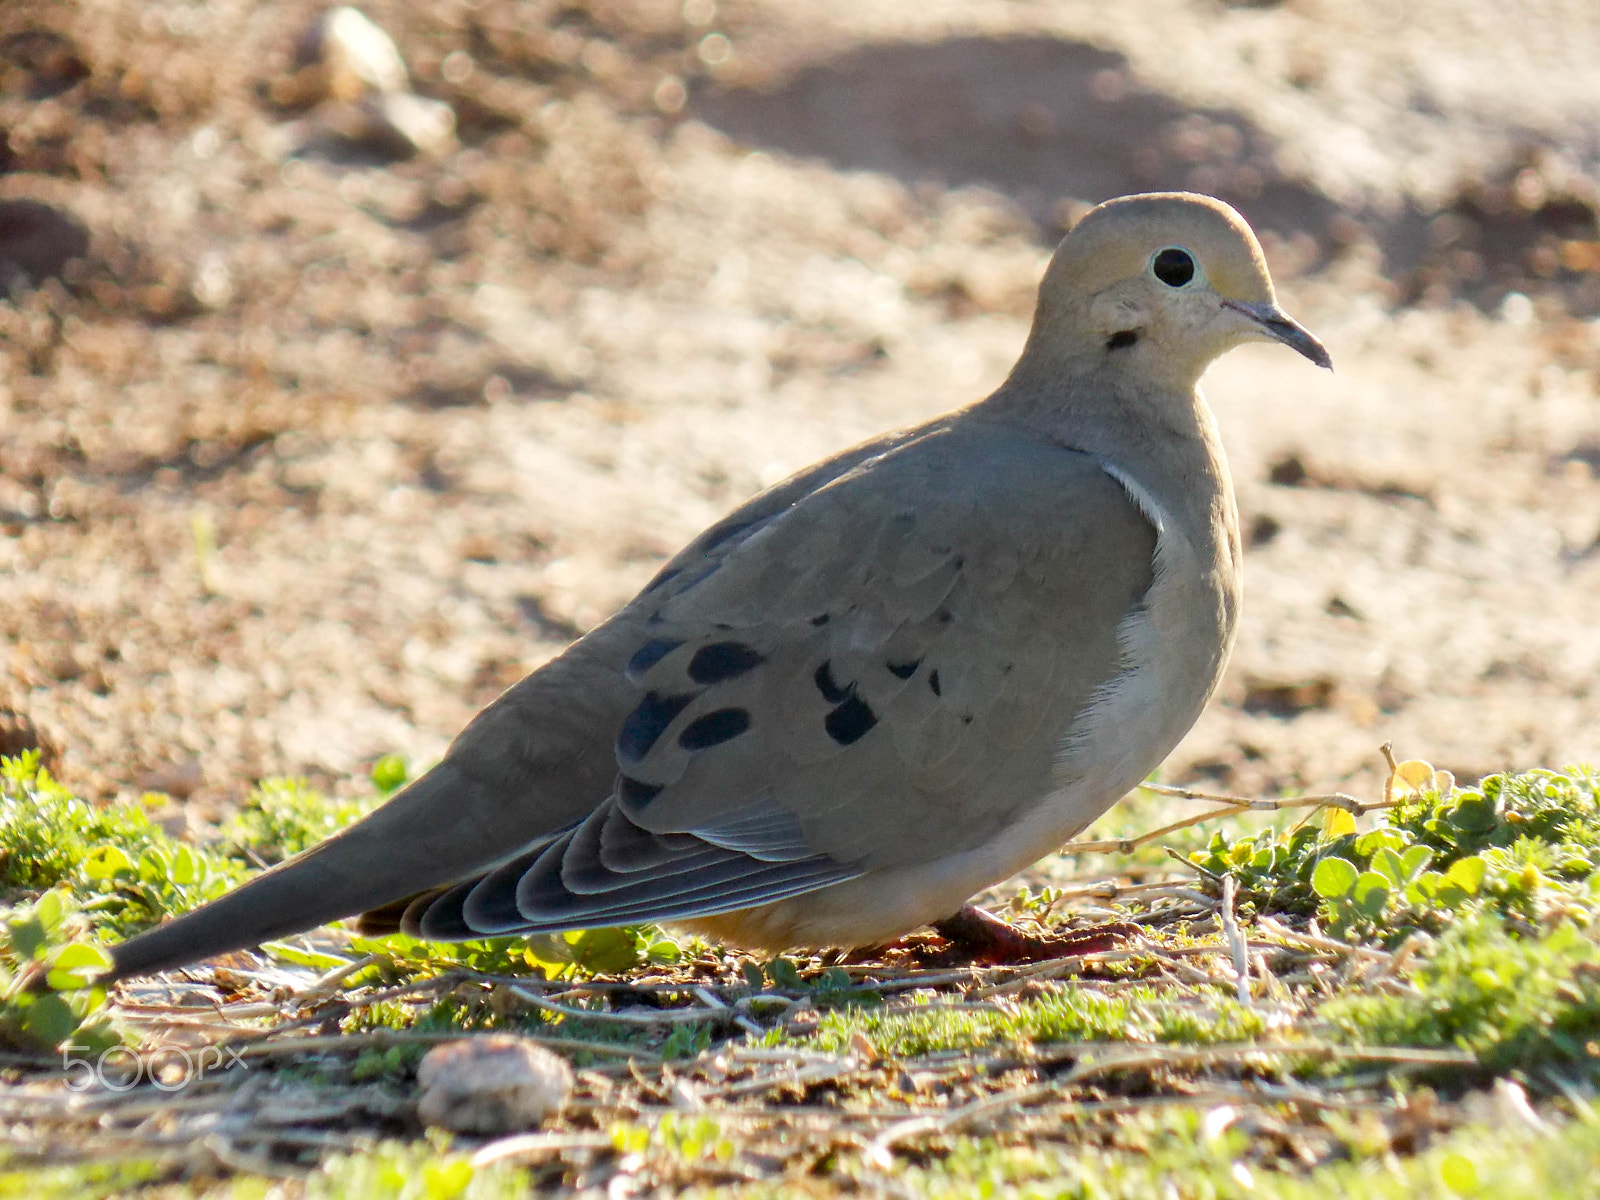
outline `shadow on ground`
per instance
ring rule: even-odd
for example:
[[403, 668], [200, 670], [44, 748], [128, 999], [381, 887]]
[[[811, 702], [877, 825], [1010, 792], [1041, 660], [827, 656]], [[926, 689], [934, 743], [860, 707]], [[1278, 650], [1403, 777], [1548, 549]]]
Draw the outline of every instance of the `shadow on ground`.
[[1286, 232], [1323, 230], [1338, 210], [1323, 195], [1280, 174], [1269, 141], [1248, 119], [1232, 111], [1188, 108], [1159, 93], [1135, 85], [1123, 56], [1081, 43], [1036, 36], [998, 39], [960, 38], [933, 44], [868, 45], [825, 66], [808, 67], [770, 91], [724, 89], [696, 96], [692, 114], [742, 141], [828, 161], [843, 168], [881, 171], [908, 182], [987, 186], [1009, 195], [1044, 229], [1058, 229], [1069, 215], [1056, 209], [1061, 196], [1095, 201], [1136, 190], [1181, 189], [1208, 191], [1237, 205], [1257, 227]]
[[1545, 162], [1561, 150], [1530, 140], [1490, 178], [1465, 182], [1446, 206], [1427, 213], [1410, 204], [1397, 213], [1343, 212], [1326, 194], [1281, 169], [1273, 140], [1236, 110], [1191, 107], [1135, 81], [1125, 57], [1084, 43], [1036, 36], [871, 44], [823, 64], [808, 65], [764, 88], [705, 88], [692, 97], [690, 114], [743, 143], [825, 160], [836, 167], [884, 172], [910, 184], [988, 186], [1013, 200], [1051, 241], [1070, 225], [1077, 211], [1062, 198], [1094, 202], [1134, 191], [1185, 189], [1211, 193], [1237, 206], [1255, 228], [1293, 245], [1292, 262], [1274, 264], [1280, 276], [1313, 267], [1350, 242], [1376, 242], [1399, 303], [1458, 295], [1486, 308], [1500, 303], [1507, 292], [1558, 289], [1568, 309], [1585, 314], [1600, 311], [1600, 256], [1594, 191], [1553, 184]]

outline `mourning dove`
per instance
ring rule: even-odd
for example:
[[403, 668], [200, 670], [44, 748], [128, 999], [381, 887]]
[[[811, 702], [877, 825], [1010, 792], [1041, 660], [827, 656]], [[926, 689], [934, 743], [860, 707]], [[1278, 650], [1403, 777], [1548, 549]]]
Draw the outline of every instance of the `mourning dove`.
[[1061, 242], [1043, 278], [1031, 334], [1009, 378], [984, 401], [839, 453], [760, 494], [690, 543], [621, 611], [497, 699], [465, 728], [439, 764], [361, 822], [204, 907], [115, 947], [115, 977], [162, 970], [364, 912], [367, 925], [439, 941], [664, 921], [760, 951], [874, 945], [963, 911], [964, 902], [1068, 841], [1156, 767], [1194, 723], [1217, 684], [1233, 642], [1240, 601], [1241, 552], [1235, 502], [1217, 430], [1196, 382], [1216, 356], [1247, 341], [1277, 341], [1328, 367], [1325, 348], [1279, 308], [1261, 250], [1244, 220], [1223, 202], [1174, 192], [1127, 197], [1097, 206]]

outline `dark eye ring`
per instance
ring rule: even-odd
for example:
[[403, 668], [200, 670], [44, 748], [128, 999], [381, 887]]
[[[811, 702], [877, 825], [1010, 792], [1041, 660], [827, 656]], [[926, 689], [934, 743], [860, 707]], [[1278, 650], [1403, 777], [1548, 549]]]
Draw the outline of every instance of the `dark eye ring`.
[[1196, 274], [1196, 264], [1191, 254], [1180, 247], [1168, 247], [1158, 251], [1151, 259], [1151, 271], [1158, 280], [1172, 288], [1181, 288], [1192, 281]]

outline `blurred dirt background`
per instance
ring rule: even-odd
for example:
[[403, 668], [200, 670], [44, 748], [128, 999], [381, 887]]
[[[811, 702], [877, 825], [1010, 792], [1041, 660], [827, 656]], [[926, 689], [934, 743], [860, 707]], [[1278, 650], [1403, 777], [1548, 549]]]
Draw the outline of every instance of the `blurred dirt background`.
[[1600, 7], [1587, 0], [1130, 0], [1121, 4], [996, 0], [448, 0], [363, 6], [404, 58], [403, 73], [359, 22], [328, 26], [321, 5], [230, 0], [4, 0], [0, 5], [0, 500], [0, 743], [42, 743], [63, 778], [97, 797], [160, 788], [206, 812], [275, 773], [358, 791], [376, 755], [432, 759], [476, 709], [624, 601], [672, 550], [748, 494], [837, 447], [970, 400], [1000, 381], [1023, 340], [1035, 282], [1054, 241], [1086, 204], [1127, 191], [1184, 185], [1233, 200], [1262, 232], [1286, 306], [1327, 341], [1338, 367], [1331, 376], [1270, 347], [1230, 355], [1205, 384], [1228, 440], [1250, 543], [1244, 634], [1221, 697], [1163, 774], [1238, 791], [1375, 786], [1380, 742], [1463, 775], [1600, 757]]

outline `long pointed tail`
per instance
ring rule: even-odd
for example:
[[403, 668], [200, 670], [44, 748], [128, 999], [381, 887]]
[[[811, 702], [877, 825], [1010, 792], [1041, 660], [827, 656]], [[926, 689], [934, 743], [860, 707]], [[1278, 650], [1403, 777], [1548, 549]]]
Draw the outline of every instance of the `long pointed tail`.
[[376, 811], [336, 836], [271, 869], [241, 887], [189, 913], [116, 946], [111, 952], [114, 966], [106, 981], [169, 969], [381, 907], [411, 895], [470, 876], [491, 867], [543, 832], [526, 797], [511, 797], [475, 779], [448, 758]]
[[636, 630], [626, 622], [613, 619], [499, 697], [463, 729], [440, 764], [351, 828], [199, 909], [113, 948], [111, 980], [164, 970], [394, 904], [407, 897], [474, 876], [501, 864], [534, 842], [584, 819], [611, 791], [617, 771], [612, 747], [616, 728], [638, 699], [622, 668], [636, 648]]

